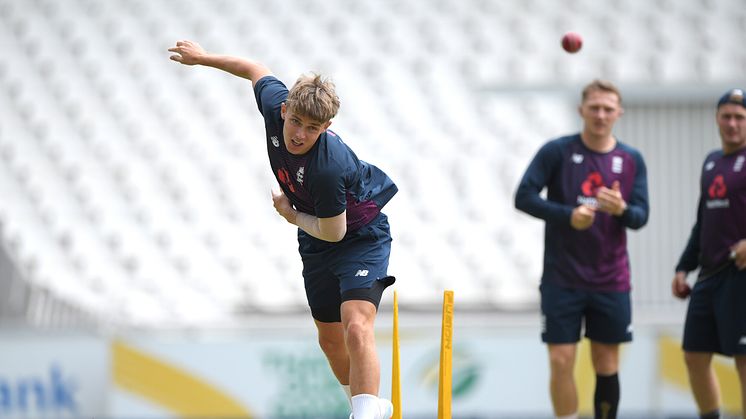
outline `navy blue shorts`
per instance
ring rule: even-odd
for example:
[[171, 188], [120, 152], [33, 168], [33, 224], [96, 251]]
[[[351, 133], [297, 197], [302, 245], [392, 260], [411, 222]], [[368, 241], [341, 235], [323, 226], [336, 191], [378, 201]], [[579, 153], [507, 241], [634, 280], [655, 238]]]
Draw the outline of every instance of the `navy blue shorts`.
[[548, 282], [543, 282], [540, 286], [542, 318], [542, 342], [554, 344], [575, 343], [580, 340], [582, 326], [585, 325], [585, 337], [600, 343], [615, 344], [632, 341], [631, 311], [630, 292], [606, 292], [592, 291], [562, 287]]
[[298, 235], [299, 249], [303, 264], [303, 275], [307, 299], [313, 318], [321, 322], [341, 322], [340, 307], [343, 301], [354, 300], [366, 300], [378, 307], [384, 289], [395, 282], [395, 278], [387, 274], [392, 240], [388, 220], [385, 214], [380, 213], [373, 221], [355, 231], [348, 233], [342, 241], [335, 243], [319, 240], [300, 230]]
[[746, 270], [740, 272], [732, 263], [731, 266], [695, 284], [691, 292], [684, 329], [683, 350], [693, 352], [709, 352], [718, 353], [729, 356], [746, 354]]

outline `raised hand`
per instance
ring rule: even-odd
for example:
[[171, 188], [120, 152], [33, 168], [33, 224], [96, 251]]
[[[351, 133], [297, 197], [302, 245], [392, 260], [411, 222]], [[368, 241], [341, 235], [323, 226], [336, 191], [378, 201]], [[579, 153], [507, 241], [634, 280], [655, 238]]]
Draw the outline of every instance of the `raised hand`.
[[170, 48], [167, 50], [176, 54], [170, 56], [170, 59], [185, 65], [191, 65], [200, 64], [200, 58], [206, 55], [206, 51], [198, 44], [194, 42], [186, 40], [182, 40], [177, 42], [175, 47]]

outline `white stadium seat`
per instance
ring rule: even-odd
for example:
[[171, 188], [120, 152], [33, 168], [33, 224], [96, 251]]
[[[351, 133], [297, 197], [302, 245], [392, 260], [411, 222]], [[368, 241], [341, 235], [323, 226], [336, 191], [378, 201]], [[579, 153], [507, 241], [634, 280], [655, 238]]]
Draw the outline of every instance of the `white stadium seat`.
[[[288, 85], [303, 71], [318, 70], [328, 73], [337, 83], [343, 106], [332, 127], [358, 154], [389, 172], [401, 190], [387, 209], [395, 236], [391, 266], [402, 307], [439, 308], [443, 288], [453, 288], [462, 305], [495, 309], [535, 308], [541, 263], [542, 224], [512, 209], [513, 191], [525, 166], [544, 140], [576, 130], [575, 98], [560, 94], [599, 76], [627, 85], [724, 83], [744, 79], [746, 54], [740, 44], [746, 35], [746, 11], [741, 0], [619, 1], [608, 7], [591, 0], [484, 1], [472, 0], [257, 2], [74, 0], [65, 2], [0, 0], [0, 45], [7, 57], [0, 65], [0, 214], [3, 225], [2, 241], [28, 281], [106, 321], [145, 326], [164, 324], [197, 326], [237, 322], [250, 313], [293, 313], [306, 310], [295, 232], [273, 210], [268, 190], [275, 182], [268, 168], [262, 120], [257, 112], [250, 83], [210, 69], [183, 67], [169, 61], [167, 49], [178, 39], [195, 39], [214, 52], [247, 56], [266, 62]], [[586, 44], [580, 54], [568, 55], [559, 48], [560, 35], [569, 29], [583, 33]]]

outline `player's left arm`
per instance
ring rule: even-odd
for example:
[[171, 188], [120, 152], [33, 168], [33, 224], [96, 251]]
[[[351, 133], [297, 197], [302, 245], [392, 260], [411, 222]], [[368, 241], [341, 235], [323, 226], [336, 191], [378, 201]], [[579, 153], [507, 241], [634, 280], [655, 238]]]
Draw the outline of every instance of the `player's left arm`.
[[285, 194], [281, 191], [278, 192], [273, 190], [272, 193], [273, 204], [277, 212], [291, 224], [295, 225], [310, 235], [318, 239], [329, 242], [338, 242], [343, 239], [347, 231], [346, 210], [336, 216], [320, 218], [313, 215], [301, 212], [295, 209]]
[[649, 215], [649, 205], [648, 192], [647, 173], [646, 166], [641, 155], [635, 153], [636, 169], [633, 187], [630, 198], [625, 204], [625, 208], [621, 214], [616, 214], [626, 228], [634, 229], [638, 229], [642, 227], [647, 223]]

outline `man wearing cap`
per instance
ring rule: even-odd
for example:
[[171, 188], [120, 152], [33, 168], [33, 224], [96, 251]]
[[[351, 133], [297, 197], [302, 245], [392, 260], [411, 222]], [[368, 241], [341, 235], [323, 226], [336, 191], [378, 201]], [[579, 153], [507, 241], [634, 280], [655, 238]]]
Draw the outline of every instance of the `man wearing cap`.
[[[725, 93], [718, 101], [716, 115], [721, 141], [721, 148], [711, 152], [706, 158], [702, 167], [699, 204], [696, 221], [687, 244], [680, 258], [672, 284], [672, 295], [682, 299], [690, 297], [684, 328], [683, 345], [690, 384], [702, 419], [720, 418], [720, 390], [711, 362], [715, 353], [734, 357], [741, 386], [742, 405], [746, 408], [746, 100], [743, 89], [734, 89]], [[687, 273], [700, 268], [694, 287], [690, 287], [686, 281]]]

